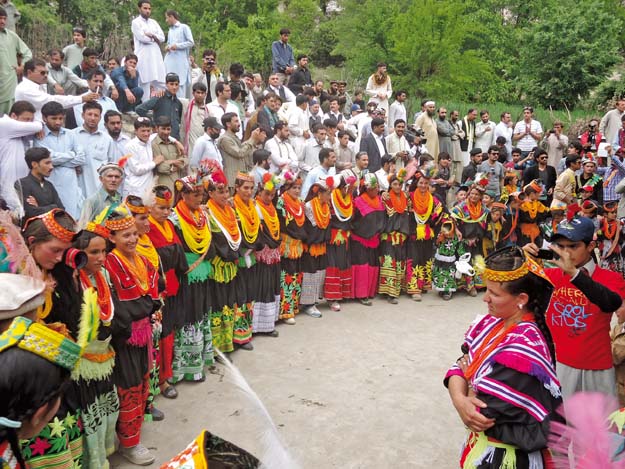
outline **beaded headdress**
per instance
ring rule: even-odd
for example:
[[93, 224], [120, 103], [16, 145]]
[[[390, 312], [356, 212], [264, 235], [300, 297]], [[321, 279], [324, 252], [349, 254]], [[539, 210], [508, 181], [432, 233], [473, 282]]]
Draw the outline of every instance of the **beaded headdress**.
[[271, 173], [267, 172], [268, 173], [263, 174], [261, 186], [262, 190], [265, 190], [269, 192], [273, 191], [275, 189], [279, 189], [282, 182], [279, 177]]
[[246, 172], [238, 171], [235, 179], [239, 181], [245, 182], [249, 182], [254, 183], [254, 176]]
[[30, 223], [37, 219], [41, 219], [44, 225], [51, 235], [62, 241], [68, 242], [72, 242], [77, 232], [64, 228], [56, 219], [57, 214], [66, 214], [75, 223], [73, 219], [68, 213], [63, 210], [58, 208], [55, 208], [45, 213], [34, 217], [29, 218], [24, 225], [23, 230], [24, 232]]
[[125, 205], [128, 209], [133, 215], [145, 214], [149, 214], [149, 207], [145, 206], [141, 198], [134, 196], [127, 196], [124, 202]]
[[[112, 232], [124, 230], [129, 228], [135, 225], [135, 220], [132, 214], [126, 209], [122, 207], [118, 207], [110, 213], [105, 223], [106, 228]], [[113, 215], [122, 215], [117, 217], [113, 217]]]
[[[483, 279], [499, 282], [510, 282], [521, 278], [530, 273], [539, 277], [551, 284], [553, 283], [545, 273], [543, 267], [531, 258], [525, 254], [523, 250], [515, 246], [502, 248], [492, 253], [481, 263], [476, 263], [475, 267], [477, 271], [481, 275]], [[521, 257], [525, 260], [517, 269], [502, 271], [489, 268], [490, 261], [508, 252]]]
[[168, 186], [162, 185], [157, 185], [151, 190], [154, 194], [154, 200], [157, 204], [171, 207], [173, 205], [174, 199], [173, 195], [171, 191]]

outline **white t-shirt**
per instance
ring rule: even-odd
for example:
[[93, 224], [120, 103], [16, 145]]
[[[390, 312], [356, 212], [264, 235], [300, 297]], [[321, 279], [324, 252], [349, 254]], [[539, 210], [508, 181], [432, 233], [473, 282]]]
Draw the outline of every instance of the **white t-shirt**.
[[[532, 150], [533, 148], [537, 146], [539, 142], [532, 137], [532, 136], [528, 134], [518, 140], [516, 146], [523, 151], [527, 152]], [[524, 120], [517, 122], [514, 128], [513, 134], [525, 133], [528, 125]], [[532, 119], [529, 125], [532, 133], [537, 133], [542, 134], [543, 130], [541, 124], [537, 121]]]

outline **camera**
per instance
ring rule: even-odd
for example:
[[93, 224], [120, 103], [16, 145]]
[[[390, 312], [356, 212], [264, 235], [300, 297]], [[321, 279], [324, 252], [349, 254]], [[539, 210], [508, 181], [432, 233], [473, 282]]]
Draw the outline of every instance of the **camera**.
[[211, 58], [205, 58], [204, 60], [206, 64], [211, 66], [215, 65], [215, 59]]
[[425, 133], [421, 128], [417, 128], [413, 125], [411, 125], [406, 128], [404, 135], [406, 139], [410, 145], [414, 145], [414, 141], [416, 137], [420, 137], [420, 144], [426, 144], [427, 140], [425, 137]]

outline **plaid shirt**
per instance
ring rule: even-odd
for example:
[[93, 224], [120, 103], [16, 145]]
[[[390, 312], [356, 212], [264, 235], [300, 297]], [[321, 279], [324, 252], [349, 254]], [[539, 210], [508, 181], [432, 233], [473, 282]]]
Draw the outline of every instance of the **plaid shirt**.
[[[604, 203], [610, 201], [618, 201], [622, 197], [614, 191], [617, 185], [625, 176], [625, 160], [621, 161], [618, 156], [613, 156], [611, 160], [612, 164], [608, 167], [597, 167], [597, 173], [601, 175], [604, 181], [603, 188], [603, 193]], [[610, 176], [616, 169], [616, 173], [610, 178]]]

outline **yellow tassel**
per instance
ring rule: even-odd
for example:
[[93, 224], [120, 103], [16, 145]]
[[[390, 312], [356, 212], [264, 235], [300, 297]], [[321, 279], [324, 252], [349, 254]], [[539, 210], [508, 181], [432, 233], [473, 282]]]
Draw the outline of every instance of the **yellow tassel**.
[[84, 350], [88, 344], [97, 339], [99, 324], [99, 307], [97, 301], [97, 293], [94, 288], [88, 288], [83, 293], [83, 303], [81, 309], [81, 314], [79, 326], [78, 341], [78, 345]]

